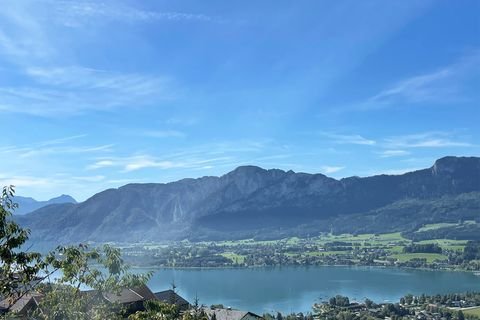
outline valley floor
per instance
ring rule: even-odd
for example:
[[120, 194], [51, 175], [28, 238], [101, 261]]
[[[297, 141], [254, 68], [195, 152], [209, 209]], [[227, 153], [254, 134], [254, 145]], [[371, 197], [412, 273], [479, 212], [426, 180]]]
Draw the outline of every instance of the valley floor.
[[294, 265], [348, 265], [371, 266], [389, 266], [419, 268], [460, 270], [480, 270], [480, 260], [475, 255], [473, 258], [465, 253], [465, 247], [472, 248], [478, 251], [478, 243], [461, 240], [447, 239], [426, 240], [415, 242], [405, 238], [399, 233], [386, 233], [388, 234], [333, 235], [329, 234], [316, 237], [302, 239], [295, 237], [278, 240], [258, 241], [251, 239], [231, 241], [207, 242], [190, 242], [186, 241], [165, 243], [114, 244], [122, 249], [123, 254], [127, 261], [135, 266], [189, 268], [198, 267], [244, 267]]

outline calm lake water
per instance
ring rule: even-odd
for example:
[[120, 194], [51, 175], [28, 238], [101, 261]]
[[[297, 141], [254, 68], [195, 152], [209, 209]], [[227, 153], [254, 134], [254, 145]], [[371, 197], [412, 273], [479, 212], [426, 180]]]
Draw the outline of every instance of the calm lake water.
[[377, 302], [391, 301], [396, 302], [407, 293], [418, 294], [424, 293], [431, 294], [480, 290], [480, 276], [464, 272], [432, 271], [367, 267], [284, 267], [237, 269], [161, 269], [156, 271], [148, 285], [155, 291], [170, 289], [170, 284], [174, 281], [177, 287], [177, 292], [192, 303], [197, 295], [200, 303], [205, 305], [222, 304], [233, 308], [252, 311], [261, 314], [265, 312], [309, 312], [313, 303], [324, 300], [338, 294], [349, 296], [351, 300], [363, 301], [367, 297]]

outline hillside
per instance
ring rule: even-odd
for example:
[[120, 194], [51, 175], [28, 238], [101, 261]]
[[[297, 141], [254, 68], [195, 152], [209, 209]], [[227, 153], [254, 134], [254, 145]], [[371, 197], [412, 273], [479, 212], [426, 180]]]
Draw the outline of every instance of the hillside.
[[19, 206], [14, 212], [14, 214], [19, 215], [23, 215], [32, 212], [41, 208], [47, 206], [54, 204], [73, 203], [77, 203], [75, 199], [68, 195], [61, 195], [61, 196], [53, 198], [49, 200], [45, 201], [38, 201], [30, 197], [15, 196], [14, 200]]
[[446, 157], [436, 161], [433, 167], [400, 175], [381, 175], [363, 178], [353, 177], [337, 180], [321, 174], [298, 173], [276, 169], [268, 170], [252, 166], [240, 167], [220, 177], [205, 177], [197, 179], [186, 179], [165, 184], [131, 184], [115, 189], [106, 190], [79, 204], [58, 204], [42, 208], [30, 214], [17, 218], [20, 223], [32, 229], [32, 239], [62, 242], [94, 240], [92, 241], [121, 241], [128, 242], [152, 240], [188, 239], [223, 239], [255, 236], [274, 237], [290, 234], [310, 234], [322, 231], [346, 232], [369, 231], [411, 231], [425, 223], [456, 221], [466, 218], [480, 221], [480, 158]]

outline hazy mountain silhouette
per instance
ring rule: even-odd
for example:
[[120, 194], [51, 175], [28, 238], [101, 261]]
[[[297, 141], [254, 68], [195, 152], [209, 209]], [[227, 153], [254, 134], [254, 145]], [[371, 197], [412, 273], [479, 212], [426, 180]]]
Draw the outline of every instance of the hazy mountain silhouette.
[[352, 177], [337, 180], [321, 174], [297, 173], [275, 169], [267, 170], [253, 166], [242, 166], [220, 177], [205, 177], [197, 179], [186, 179], [169, 183], [128, 184], [117, 189], [105, 190], [78, 204], [57, 204], [41, 208], [25, 216], [17, 217], [20, 223], [32, 229], [32, 238], [64, 242], [77, 241], [118, 241], [131, 242], [148, 240], [189, 239], [220, 239], [256, 236], [277, 237], [292, 233], [309, 234], [332, 230], [340, 232], [381, 231], [385, 230], [408, 231], [425, 222], [455, 220], [476, 217], [480, 211], [480, 157], [446, 157], [436, 161], [432, 167], [400, 175], [378, 175], [364, 178]]

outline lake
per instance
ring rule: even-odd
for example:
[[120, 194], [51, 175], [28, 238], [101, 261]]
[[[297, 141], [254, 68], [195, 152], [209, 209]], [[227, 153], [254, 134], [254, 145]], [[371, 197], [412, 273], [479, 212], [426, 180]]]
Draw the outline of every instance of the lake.
[[327, 299], [338, 294], [345, 295], [352, 300], [362, 301], [367, 297], [377, 302], [396, 302], [407, 293], [418, 294], [432, 294], [480, 290], [480, 276], [465, 272], [434, 271], [392, 268], [364, 267], [313, 266], [308, 267], [279, 267], [235, 269], [161, 269], [156, 271], [149, 283], [150, 288], [154, 291], [159, 291], [169, 289], [172, 282], [176, 283], [178, 293], [192, 303], [197, 295], [200, 303], [208, 306], [212, 304], [222, 304], [233, 308], [255, 312], [260, 314], [279, 311], [283, 313], [298, 312], [309, 312], [313, 303]]

